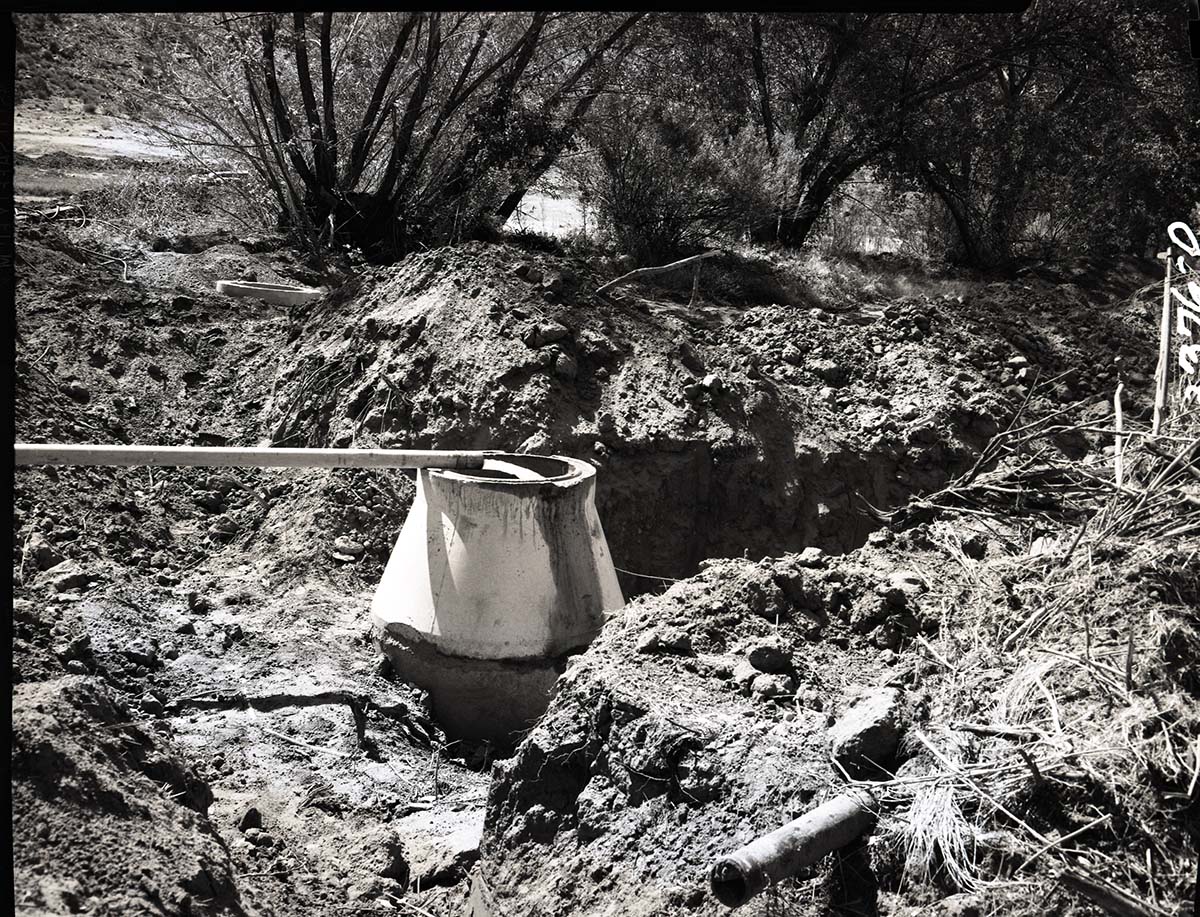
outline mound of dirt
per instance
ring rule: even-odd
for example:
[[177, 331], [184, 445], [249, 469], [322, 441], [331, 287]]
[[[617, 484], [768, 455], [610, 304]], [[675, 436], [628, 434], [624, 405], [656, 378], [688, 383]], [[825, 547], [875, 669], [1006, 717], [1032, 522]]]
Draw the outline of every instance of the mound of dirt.
[[[19, 243], [21, 288], [20, 341], [14, 379], [17, 439], [24, 441], [222, 445], [254, 445], [268, 438], [262, 419], [279, 354], [294, 326], [286, 311], [260, 302], [216, 295], [214, 278], [249, 273], [272, 280], [287, 279], [288, 252], [256, 251], [222, 237], [197, 254], [148, 253], [133, 267], [134, 283], [120, 283], [90, 249], [83, 250], [51, 224], [24, 226]], [[14, 481], [18, 508], [14, 566], [22, 583], [52, 565], [27, 551], [33, 537], [55, 556], [123, 580], [131, 569], [141, 572], [167, 590], [178, 586], [191, 567], [225, 549], [244, 550], [252, 543], [267, 552], [281, 570], [346, 567], [333, 559], [335, 541], [342, 536], [360, 545], [349, 565], [377, 566], [385, 560], [412, 498], [412, 482], [402, 475], [351, 471], [287, 472], [246, 469], [170, 469], [42, 468], [23, 471]]]
[[147, 912], [176, 915], [244, 913], [235, 888], [228, 852], [205, 816], [213, 793], [185, 766], [162, 736], [131, 721], [131, 713], [105, 689], [84, 677], [67, 676], [15, 687], [13, 695], [12, 774], [13, 848], [16, 900], [26, 913], [81, 913], [117, 915]]
[[[873, 511], [895, 507], [916, 491], [935, 489], [972, 464], [980, 446], [1014, 416], [1023, 402], [1055, 406], [1090, 397], [1120, 370], [1118, 359], [1149, 351], [1156, 324], [1145, 303], [1127, 300], [1128, 284], [1101, 297], [1069, 284], [978, 284], [967, 296], [905, 299], [880, 309], [839, 312], [783, 306], [686, 305], [661, 290], [634, 287], [608, 298], [594, 292], [611, 274], [611, 266], [594, 260], [528, 253], [509, 246], [469, 243], [411, 257], [391, 268], [370, 271], [310, 310], [287, 350], [268, 413], [275, 443], [507, 449], [588, 456], [599, 468], [597, 502], [618, 566], [652, 579], [624, 578], [626, 591], [641, 591], [657, 577], [686, 577], [703, 557], [774, 553], [814, 546], [840, 552], [859, 546], [878, 523]], [[1134, 415], [1147, 409], [1147, 379], [1127, 373]], [[1025, 322], [1032, 315], [1044, 330], [1034, 335]]]
[[37, 156], [14, 153], [13, 159], [14, 166], [48, 171], [53, 170], [119, 171], [146, 168], [141, 160], [124, 156], [114, 156], [102, 157], [81, 155], [62, 150], [55, 151]]
[[[884, 307], [839, 313], [784, 305], [685, 305], [668, 290], [635, 286], [608, 298], [594, 292], [617, 269], [607, 262], [473, 243], [410, 257], [395, 267], [364, 272], [314, 306], [290, 310], [215, 295], [213, 281], [233, 275], [287, 283], [307, 276], [292, 254], [262, 240], [215, 233], [162, 239], [161, 251], [123, 251], [131, 284], [90, 235], [83, 248], [51, 225], [21, 229], [22, 342], [17, 369], [17, 430], [21, 440], [482, 448], [586, 455], [599, 467], [597, 503], [628, 595], [691, 574], [703, 557], [769, 554], [815, 546], [838, 552], [855, 548], [878, 524], [876, 515], [940, 485], [972, 464], [980, 448], [1026, 401], [1043, 410], [1087, 398], [1121, 373], [1127, 384], [1126, 413], [1135, 417], [1148, 410], [1147, 379], [1122, 367], [1149, 348], [1155, 326], [1147, 306], [1119, 286], [1090, 293], [1073, 284], [981, 285], [958, 299], [909, 298]], [[356, 562], [367, 578], [376, 575], [411, 500], [412, 484], [403, 474], [231, 472], [222, 477], [181, 469], [145, 477], [149, 492], [176, 493], [182, 506], [170, 512], [183, 563], [201, 545], [254, 542], [284, 569], [337, 565], [331, 544], [341, 537], [364, 547]], [[137, 498], [129, 473], [65, 471], [64, 480], [112, 481], [103, 503], [114, 505]], [[151, 538], [137, 564], [171, 547]], [[746, 269], [737, 259], [713, 266], [731, 276]], [[1040, 333], [1030, 333], [1022, 316], [1037, 316]]]
[[[827, 730], [857, 697], [892, 693], [897, 728], [929, 705], [921, 690], [929, 669], [896, 666], [896, 653], [880, 649], [866, 631], [918, 633], [932, 624], [915, 605], [890, 604], [874, 590], [894, 572], [877, 552], [838, 564], [812, 550], [760, 563], [721, 560], [661, 595], [632, 602], [562, 677], [549, 712], [494, 778], [476, 894], [478, 915], [512, 913], [536, 900], [547, 913], [726, 913], [707, 892], [707, 870], [716, 857], [764, 833], [836, 792], [837, 774], [830, 768]], [[812, 914], [855, 902], [858, 890], [832, 881], [814, 903]], [[881, 765], [892, 766], [897, 744], [869, 750]]]
[[[972, 560], [951, 550], [953, 528], [940, 523], [890, 535], [839, 559], [810, 552], [757, 563], [721, 561], [656, 597], [642, 597], [625, 608], [561, 678], [549, 710], [512, 757], [497, 767], [491, 787], [481, 863], [473, 876], [472, 917], [532, 912], [549, 915], [728, 914], [708, 890], [708, 871], [716, 859], [842, 792], [847, 774], [869, 780], [882, 805], [875, 833], [801, 872], [743, 908], [746, 914], [914, 913], [1021, 912], [1017, 886], [976, 884], [975, 878], [1013, 877], [1045, 837], [1063, 837], [1096, 819], [1089, 800], [1102, 800], [1105, 827], [1087, 835], [1096, 857], [1121, 855], [1127, 843], [1162, 845], [1158, 892], [1162, 901], [1185, 900], [1189, 841], [1178, 795], [1189, 775], [1169, 760], [1169, 736], [1124, 752], [1120, 736], [1144, 735], [1156, 718], [1144, 694], [1113, 714], [1111, 729], [1066, 727], [1096, 721], [1112, 700], [1084, 689], [1067, 664], [1035, 643], [1018, 652], [998, 652], [999, 641], [1023, 617], [1013, 595], [1029, 598], [1047, 577], [1034, 561], [1023, 574], [1001, 543], [984, 541]], [[1154, 687], [1176, 743], [1198, 734], [1194, 684], [1163, 669], [1173, 653], [1156, 617], [1194, 659], [1195, 614], [1186, 604], [1197, 583], [1182, 554], [1170, 554], [1151, 572], [1152, 550], [1118, 549], [1088, 593], [1097, 659], [1128, 638], [1140, 648], [1131, 683]], [[1072, 895], [1049, 887], [1045, 910], [1069, 912]], [[1192, 584], [1172, 596], [1160, 587], [1144, 592], [1146, 579]], [[972, 786], [947, 777], [946, 761], [976, 777]], [[1011, 808], [998, 812], [979, 794], [990, 793]], [[1149, 880], [1138, 875], [1133, 894], [1149, 894]], [[952, 847], [935, 845], [964, 844], [966, 861], [957, 861]], [[1042, 732], [1047, 712], [1061, 731]], [[1101, 871], [1122, 886], [1130, 877]]]
[[[88, 906], [102, 914], [155, 910], [154, 893], [167, 913], [214, 913], [230, 901], [248, 913], [305, 915], [349, 906], [380, 907], [402, 895], [443, 913], [458, 909], [466, 887], [458, 880], [475, 857], [467, 839], [482, 821], [485, 776], [461, 765], [486, 763], [488, 752], [462, 747], [433, 752], [443, 741], [418, 692], [383, 677], [363, 638], [371, 590], [411, 501], [412, 482], [396, 472], [65, 467], [20, 469], [14, 483], [14, 682], [33, 692], [67, 679], [123, 703], [121, 718], [95, 723], [77, 716], [61, 723], [63, 759], [88, 762], [98, 736], [166, 735], [212, 789], [208, 834], [223, 857], [209, 908], [189, 872], [189, 827], [163, 820], [161, 843], [153, 827], [123, 825], [135, 839], [110, 842], [98, 833], [113, 827], [65, 804], [60, 818], [96, 826], [75, 830], [73, 845], [52, 845], [36, 819], [20, 821], [20, 893], [50, 914]], [[279, 354], [296, 326], [283, 309], [217, 295], [210, 284], [216, 271], [247, 270], [282, 278], [294, 256], [263, 237], [239, 240], [196, 232], [131, 259], [131, 284], [97, 255], [114, 253], [104, 240], [55, 223], [22, 226], [16, 379], [17, 437], [27, 441], [253, 445], [268, 438], [262, 417]], [[306, 706], [306, 698], [330, 691], [368, 698], [391, 712], [368, 715], [361, 740], [347, 705]], [[138, 873], [160, 862], [142, 850], [143, 842], [177, 859], [178, 889], [172, 872]], [[107, 885], [89, 886], [82, 858], [107, 871]], [[156, 786], [124, 786], [130, 800], [158, 799]], [[216, 709], [179, 706], [182, 698], [208, 698]], [[38, 798], [41, 821], [51, 821], [53, 798]], [[271, 699], [268, 712], [250, 708], [242, 696]], [[77, 874], [81, 885], [54, 885]]]

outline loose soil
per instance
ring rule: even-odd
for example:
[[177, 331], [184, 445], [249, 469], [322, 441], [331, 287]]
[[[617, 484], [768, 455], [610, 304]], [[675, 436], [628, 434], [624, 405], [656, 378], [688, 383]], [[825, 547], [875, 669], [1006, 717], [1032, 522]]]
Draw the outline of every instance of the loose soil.
[[[350, 274], [313, 305], [290, 310], [215, 294], [216, 279], [319, 283], [302, 256], [263, 226], [231, 226], [238, 189], [217, 186], [192, 210], [178, 207], [136, 230], [145, 213], [100, 185], [73, 190], [82, 219], [41, 204], [18, 228], [15, 416], [18, 441], [489, 448], [582, 456], [598, 465], [598, 508], [630, 603], [571, 664], [546, 715], [514, 750], [446, 741], [422, 693], [393, 676], [366, 638], [369, 598], [414, 494], [411, 479], [397, 472], [62, 468], [20, 468], [14, 477], [13, 822], [17, 903], [24, 913], [301, 915], [318, 913], [589, 914], [725, 913], [706, 888], [712, 860], [836, 793], [848, 776], [832, 761], [829, 728], [870, 698], [889, 697], [900, 743], [849, 776], [879, 781], [885, 801], [876, 832], [749, 904], [745, 913], [1099, 913], [1055, 879], [1050, 855], [1023, 869], [1031, 836], [953, 780], [944, 786], [941, 846], [925, 857], [916, 826], [933, 796], [915, 796], [892, 773], [919, 781], [949, 760], [986, 782], [1003, 773], [1005, 798], [1040, 836], [1063, 840], [1107, 812], [1108, 821], [1078, 842], [1107, 880], [1176, 914], [1195, 891], [1188, 831], [1196, 822], [1190, 751], [1199, 734], [1194, 670], [1199, 593], [1195, 536], [1116, 539], [1087, 549], [1088, 572], [1055, 588], [1074, 598], [1037, 638], [1000, 648], [1072, 565], [1044, 547], [1080, 520], [1030, 491], [1004, 516], [951, 512], [931, 496], [957, 479], [1001, 430], [1069, 408], [1093, 428], [1063, 429], [1039, 442], [1041, 460], [1084, 469], [1107, 467], [1109, 398], [1119, 377], [1130, 424], [1148, 417], [1157, 317], [1154, 265], [1077, 263], [1006, 278], [927, 273], [888, 261], [836, 262], [749, 252], [707, 261], [696, 303], [688, 276], [599, 296], [596, 288], [624, 271], [614, 257], [505, 243], [467, 243]], [[1124, 676], [1040, 654], [1087, 630], [1087, 655]], [[971, 882], [954, 872], [953, 838], [970, 847]], [[951, 729], [980, 721], [1010, 730], [998, 735]], [[77, 161], [37, 162], [64, 181]], [[1012, 729], [1043, 733], [1027, 752]], [[1130, 754], [1089, 757], [1105, 741]]]

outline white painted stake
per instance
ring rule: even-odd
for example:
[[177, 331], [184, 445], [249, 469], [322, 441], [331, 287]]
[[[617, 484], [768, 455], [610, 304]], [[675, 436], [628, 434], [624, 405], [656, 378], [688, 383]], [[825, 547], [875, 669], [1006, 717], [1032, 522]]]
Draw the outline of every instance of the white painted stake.
[[1170, 293], [1171, 279], [1172, 249], [1169, 245], [1165, 253], [1160, 253], [1159, 258], [1165, 257], [1166, 265], [1160, 331], [1160, 342], [1158, 362], [1156, 373], [1156, 387], [1152, 431], [1154, 435], [1158, 435], [1166, 413], [1170, 367], [1170, 348], [1172, 331]]
[[1123, 426], [1123, 417], [1121, 395], [1123, 388], [1123, 383], [1118, 383], [1114, 396], [1115, 426], [1115, 438], [1114, 467], [1116, 486], [1123, 489], [1123, 449], [1124, 445]]

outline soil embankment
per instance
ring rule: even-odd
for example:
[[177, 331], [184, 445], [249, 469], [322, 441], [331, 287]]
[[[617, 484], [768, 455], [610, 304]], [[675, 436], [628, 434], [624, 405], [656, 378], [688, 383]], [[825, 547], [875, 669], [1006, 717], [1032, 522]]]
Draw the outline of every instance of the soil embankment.
[[[1098, 863], [1154, 836], [1157, 894], [1182, 894], [1187, 750], [1195, 735], [1195, 575], [1185, 550], [1146, 529], [1067, 552], [1083, 516], [1072, 505], [1112, 444], [1104, 430], [1113, 383], [1123, 380], [1128, 423], [1147, 416], [1157, 298], [1138, 266], [1083, 266], [1006, 280], [912, 276], [902, 285], [884, 264], [874, 294], [829, 285], [780, 258], [730, 256], [706, 264], [701, 301], [689, 304], [690, 284], [629, 287], [608, 298], [594, 291], [622, 270], [606, 257], [547, 254], [507, 244], [464, 243], [355, 276], [310, 307], [288, 310], [215, 294], [217, 278], [313, 283], [302, 258], [270, 233], [229, 230], [218, 215], [179, 211], [175, 227], [140, 238], [100, 222], [45, 214], [22, 224], [18, 241], [16, 436], [25, 441], [470, 447], [570, 454], [596, 462], [599, 510], [628, 595], [670, 590], [638, 598], [573, 662], [545, 719], [505, 761], [490, 746], [446, 742], [421, 693], [394, 678], [364, 639], [369, 598], [413, 495], [408, 477], [361, 471], [18, 469], [14, 495], [14, 827], [18, 902], [31, 912], [298, 914], [411, 905], [438, 914], [572, 913], [722, 913], [704, 886], [711, 858], [805, 810], [843, 781], [829, 755], [862, 776], [868, 760], [916, 780], [945, 764], [916, 737], [1009, 800], [1044, 838], [1066, 838], [1094, 817], [1083, 800], [1108, 799], [1114, 831], [1095, 838]], [[985, 908], [958, 872], [968, 846], [982, 873], [1012, 875], [1028, 852], [953, 778], [931, 796], [896, 795], [875, 837], [748, 909], [818, 915], [833, 907], [909, 915], [956, 890], [955, 906]], [[1073, 405], [1085, 426], [1064, 424], [1012, 458], [1019, 471], [1049, 461], [1055, 472], [985, 479], [972, 497], [1015, 504], [1001, 522], [938, 495], [1013, 418], [1051, 417]], [[1148, 894], [1145, 874], [1113, 872], [1110, 880]], [[873, 716], [875, 748], [849, 727]], [[1008, 732], [955, 732], [963, 722]]]

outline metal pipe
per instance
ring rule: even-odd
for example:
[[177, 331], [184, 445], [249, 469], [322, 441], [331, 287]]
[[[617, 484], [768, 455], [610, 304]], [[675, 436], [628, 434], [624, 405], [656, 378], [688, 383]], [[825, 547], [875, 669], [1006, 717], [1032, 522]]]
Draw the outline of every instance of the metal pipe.
[[874, 825], [876, 800], [867, 790], [853, 790], [826, 802], [797, 819], [717, 860], [710, 872], [711, 889], [716, 898], [729, 907], [741, 906], [771, 885], [796, 874], [804, 867], [818, 861], [829, 853], [848, 844]]
[[18, 443], [14, 445], [16, 465], [173, 466], [327, 468], [333, 467], [478, 469], [492, 452], [378, 449], [158, 446], [74, 444], [34, 444]]

